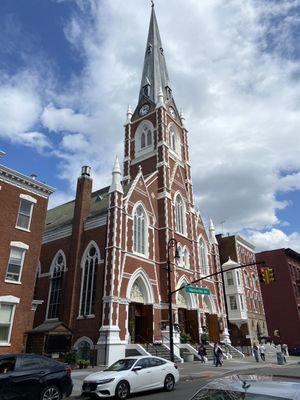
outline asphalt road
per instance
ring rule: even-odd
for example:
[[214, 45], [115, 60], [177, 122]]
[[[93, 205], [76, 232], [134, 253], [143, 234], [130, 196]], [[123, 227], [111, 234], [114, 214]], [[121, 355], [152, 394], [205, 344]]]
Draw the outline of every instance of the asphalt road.
[[[204, 378], [200, 378], [198, 379], [193, 379], [191, 380], [187, 379], [178, 383], [175, 388], [173, 392], [166, 392], [162, 390], [158, 390], [140, 393], [141, 394], [134, 394], [130, 396], [130, 399], [135, 400], [186, 400], [190, 399], [193, 395], [208, 379]], [[82, 399], [81, 397], [77, 396], [73, 396], [67, 399]]]

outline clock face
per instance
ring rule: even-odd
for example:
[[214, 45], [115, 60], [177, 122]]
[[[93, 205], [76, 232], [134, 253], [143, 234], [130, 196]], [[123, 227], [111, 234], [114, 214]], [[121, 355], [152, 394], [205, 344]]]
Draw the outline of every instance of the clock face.
[[176, 114], [174, 109], [171, 107], [169, 107], [169, 112], [172, 117], [175, 118]]
[[144, 104], [140, 109], [139, 111], [139, 115], [142, 116], [146, 115], [149, 111], [150, 108], [148, 104]]

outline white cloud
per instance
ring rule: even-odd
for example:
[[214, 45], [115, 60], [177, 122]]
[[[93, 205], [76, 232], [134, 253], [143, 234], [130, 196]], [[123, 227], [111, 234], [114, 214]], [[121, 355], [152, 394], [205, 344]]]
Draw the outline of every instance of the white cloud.
[[251, 241], [256, 247], [256, 252], [275, 249], [280, 248], [291, 248], [296, 251], [300, 252], [300, 236], [299, 232], [294, 232], [289, 235], [286, 234], [282, 231], [278, 229], [274, 228], [269, 231], [265, 232], [260, 232], [256, 231], [250, 232], [249, 237]]
[[[300, 123], [300, 79], [299, 46], [296, 33], [298, 24], [297, 9], [300, 5], [298, 0], [273, 1], [269, 0], [185, 0], [173, 0], [171, 9], [169, 2], [157, 2], [156, 10], [175, 100], [179, 108], [184, 107], [189, 134], [190, 153], [195, 196], [203, 214], [214, 219], [218, 228], [221, 221], [226, 220], [225, 229], [231, 232], [247, 228], [256, 230], [281, 224], [276, 212], [291, 205], [287, 198], [278, 202], [276, 195], [299, 189], [300, 153], [299, 129]], [[84, 66], [80, 74], [73, 75], [69, 85], [60, 88], [41, 102], [34, 91], [20, 89], [17, 104], [26, 104], [29, 113], [18, 110], [16, 119], [6, 118], [4, 123], [14, 132], [40, 132], [34, 125], [39, 120], [49, 131], [58, 132], [55, 139], [60, 141], [54, 153], [60, 160], [60, 176], [68, 180], [73, 189], [82, 164], [91, 164], [96, 188], [109, 183], [111, 167], [116, 153], [122, 158], [124, 133], [123, 124], [128, 103], [135, 106], [138, 94], [150, 12], [150, 8], [139, 0], [78, 1], [74, 3], [74, 12], [63, 28], [67, 39]], [[15, 115], [9, 106], [7, 115]], [[47, 104], [41, 113], [41, 103]], [[15, 128], [14, 124], [27, 129]]]

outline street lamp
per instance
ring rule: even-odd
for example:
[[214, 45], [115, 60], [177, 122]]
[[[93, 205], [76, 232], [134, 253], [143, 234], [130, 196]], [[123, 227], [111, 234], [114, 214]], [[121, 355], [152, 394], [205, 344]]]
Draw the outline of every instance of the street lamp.
[[177, 243], [176, 239], [172, 238], [168, 241], [167, 252], [167, 278], [168, 294], [168, 298], [169, 320], [169, 330], [170, 354], [170, 358], [173, 363], [174, 361], [174, 352], [173, 331], [173, 324], [172, 303], [172, 295], [171, 276], [170, 255], [170, 250], [171, 248], [175, 248], [175, 253], [174, 258], [179, 260], [180, 256], [178, 250]]

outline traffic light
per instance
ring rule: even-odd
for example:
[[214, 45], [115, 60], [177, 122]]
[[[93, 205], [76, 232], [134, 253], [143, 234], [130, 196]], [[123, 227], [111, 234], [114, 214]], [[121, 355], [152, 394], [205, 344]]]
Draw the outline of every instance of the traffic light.
[[259, 278], [260, 282], [265, 284], [268, 283], [267, 280], [268, 279], [267, 274], [267, 268], [260, 268], [259, 273]]
[[266, 284], [274, 283], [276, 279], [275, 278], [274, 270], [272, 268], [268, 268], [267, 267], [263, 268], [260, 268], [259, 273], [259, 278], [261, 283]]
[[268, 268], [268, 271], [269, 283], [274, 283], [276, 281], [274, 271], [274, 269], [270, 268]]

